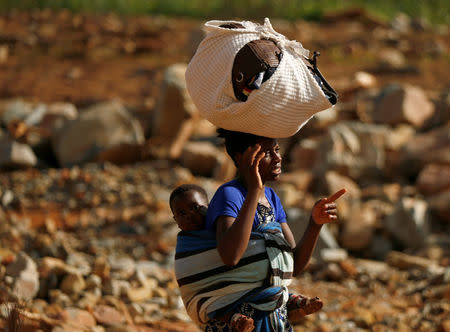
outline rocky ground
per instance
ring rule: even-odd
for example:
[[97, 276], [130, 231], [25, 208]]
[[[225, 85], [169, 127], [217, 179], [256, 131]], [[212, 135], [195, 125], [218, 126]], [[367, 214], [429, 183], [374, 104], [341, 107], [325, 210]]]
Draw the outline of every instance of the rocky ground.
[[[0, 263], [1, 327], [11, 330], [15, 305], [21, 306], [22, 331], [200, 331], [186, 316], [173, 274], [173, 257], [177, 231], [166, 203], [171, 190], [180, 183], [195, 182], [205, 187], [211, 196], [219, 184], [234, 176], [234, 169], [214, 135], [215, 128], [201, 119], [185, 92], [183, 77], [185, 66], [201, 37], [199, 21], [158, 17], [121, 17], [114, 15], [97, 16], [64, 12], [35, 11], [0, 14]], [[423, 20], [413, 20], [401, 14], [389, 23], [378, 21], [360, 11], [330, 14], [321, 23], [272, 21], [275, 29], [300, 42], [308, 49], [321, 49], [320, 68], [342, 97], [336, 108], [320, 113], [293, 138], [282, 140], [285, 172], [280, 182], [274, 185], [285, 206], [289, 222], [297, 237], [301, 234], [314, 200], [345, 186], [349, 191], [339, 202], [339, 223], [324, 229], [309, 269], [293, 283], [292, 291], [323, 298], [324, 308], [295, 326], [295, 331], [450, 331], [450, 167], [449, 27], [432, 27]]]

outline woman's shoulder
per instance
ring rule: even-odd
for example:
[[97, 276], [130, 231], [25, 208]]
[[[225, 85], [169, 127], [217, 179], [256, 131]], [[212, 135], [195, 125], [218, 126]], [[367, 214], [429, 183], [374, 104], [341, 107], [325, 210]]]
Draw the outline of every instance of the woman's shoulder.
[[239, 194], [243, 194], [243, 190], [246, 190], [242, 186], [237, 179], [233, 179], [235, 180], [232, 180], [223, 184], [217, 189], [216, 194], [235, 194], [233, 195]]

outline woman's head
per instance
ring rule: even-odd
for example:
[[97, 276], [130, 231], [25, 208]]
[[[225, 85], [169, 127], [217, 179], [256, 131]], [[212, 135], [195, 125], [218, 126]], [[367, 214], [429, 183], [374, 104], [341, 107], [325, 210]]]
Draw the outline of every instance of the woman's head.
[[247, 133], [226, 130], [226, 129], [219, 128], [218, 133], [220, 137], [225, 139], [225, 146], [227, 152], [234, 162], [237, 168], [239, 169], [241, 165], [241, 157], [248, 148], [259, 144], [261, 147], [260, 151], [265, 153], [265, 155], [261, 160], [259, 166], [259, 172], [263, 182], [277, 180], [281, 172], [281, 162], [282, 158], [280, 154], [280, 150], [278, 142], [276, 139], [259, 136]]

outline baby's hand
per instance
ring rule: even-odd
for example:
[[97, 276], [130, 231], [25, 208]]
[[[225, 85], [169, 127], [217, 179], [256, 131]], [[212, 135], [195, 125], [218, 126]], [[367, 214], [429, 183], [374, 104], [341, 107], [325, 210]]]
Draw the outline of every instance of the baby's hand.
[[316, 202], [312, 210], [312, 218], [315, 223], [319, 225], [329, 223], [337, 219], [337, 212], [336, 205], [335, 201], [346, 192], [345, 188], [338, 191], [332, 195], [326, 198], [323, 198]]

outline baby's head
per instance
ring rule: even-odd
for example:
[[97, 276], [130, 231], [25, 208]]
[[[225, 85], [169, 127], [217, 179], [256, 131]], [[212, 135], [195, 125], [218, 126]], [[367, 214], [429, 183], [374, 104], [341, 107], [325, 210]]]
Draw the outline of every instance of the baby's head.
[[208, 207], [208, 199], [206, 191], [200, 186], [193, 184], [183, 184], [174, 189], [170, 195], [169, 204], [175, 220], [181, 230], [186, 231], [199, 230], [204, 228], [206, 212]]

